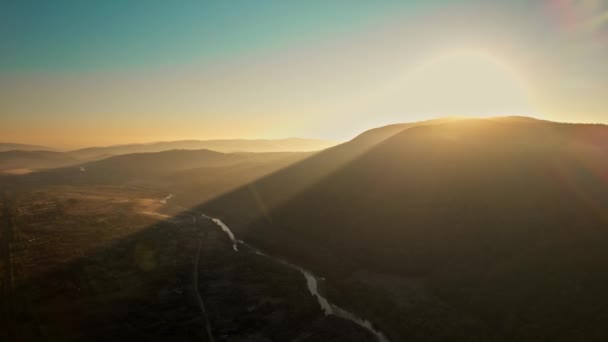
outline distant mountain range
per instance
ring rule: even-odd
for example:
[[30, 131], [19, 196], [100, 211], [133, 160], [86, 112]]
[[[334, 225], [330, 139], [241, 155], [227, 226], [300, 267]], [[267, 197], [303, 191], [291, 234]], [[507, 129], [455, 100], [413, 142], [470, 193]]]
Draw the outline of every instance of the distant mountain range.
[[257, 139], [252, 140], [244, 139], [208, 140], [191, 140], [149, 143], [145, 144], [132, 144], [101, 147], [94, 147], [71, 151], [70, 154], [75, 157], [81, 159], [97, 159], [114, 155], [133, 153], [147, 153], [178, 149], [191, 150], [207, 149], [219, 152], [229, 153], [234, 152], [300, 152], [315, 151], [330, 147], [337, 143], [333, 141], [313, 139], [293, 138], [277, 139], [273, 140]]
[[30, 171], [74, 165], [119, 155], [138, 153], [151, 153], [172, 150], [210, 150], [227, 153], [238, 152], [303, 152], [320, 150], [335, 145], [333, 141], [313, 139], [289, 138], [288, 139], [266, 140], [261, 139], [251, 140], [244, 139], [232, 140], [195, 140], [149, 143], [150, 144], [134, 144], [100, 147], [93, 147], [65, 152], [55, 152], [48, 150], [41, 146], [13, 144], [0, 144], [0, 149], [5, 149], [5, 151], [0, 150], [0, 173], [26, 173]]

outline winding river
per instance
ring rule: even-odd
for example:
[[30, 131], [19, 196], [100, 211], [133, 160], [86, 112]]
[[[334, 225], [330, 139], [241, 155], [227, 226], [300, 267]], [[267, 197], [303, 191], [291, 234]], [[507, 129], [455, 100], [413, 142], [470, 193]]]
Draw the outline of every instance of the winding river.
[[211, 217], [202, 213], [202, 217], [210, 220], [220, 227], [225, 232], [232, 242], [232, 247], [235, 252], [239, 251], [238, 246], [241, 245], [252, 251], [256, 254], [264, 256], [298, 271], [303, 274], [306, 280], [308, 290], [316, 299], [321, 309], [326, 316], [333, 315], [350, 321], [364, 328], [374, 335], [379, 342], [389, 342], [388, 338], [380, 331], [376, 329], [370, 321], [363, 319], [348, 311], [330, 302], [319, 292], [318, 285], [318, 277], [311, 272], [297, 265], [295, 265], [283, 259], [271, 256], [263, 252], [257, 248], [241, 240], [237, 239], [228, 226], [223, 223], [220, 219]]
[[[239, 245], [243, 246], [255, 253], [255, 254], [267, 257], [275, 261], [298, 271], [304, 275], [309, 293], [316, 298], [320, 308], [326, 316], [333, 315], [350, 321], [362, 327], [370, 332], [380, 342], [389, 342], [389, 339], [380, 331], [375, 328], [371, 322], [360, 317], [332, 303], [319, 292], [318, 285], [318, 281], [319, 277], [315, 275], [311, 272], [299, 266], [277, 257], [270, 256], [254, 246], [251, 245], [242, 240], [236, 238], [230, 228], [219, 219], [203, 214], [200, 216], [210, 220], [222, 229], [229, 238], [232, 244], [232, 248], [235, 252], [239, 252]], [[160, 200], [161, 203], [166, 204], [168, 200], [172, 199], [175, 195], [171, 194]]]
[[161, 202], [159, 203], [166, 204], [167, 204], [167, 201], [174, 197], [174, 194], [170, 194], [159, 201]]

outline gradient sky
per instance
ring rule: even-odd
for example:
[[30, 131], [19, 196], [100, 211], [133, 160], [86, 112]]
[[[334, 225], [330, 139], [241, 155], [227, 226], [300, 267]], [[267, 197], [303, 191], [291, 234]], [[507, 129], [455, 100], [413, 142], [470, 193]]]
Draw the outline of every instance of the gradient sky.
[[385, 124], [449, 115], [531, 115], [552, 120], [608, 123], [608, 0], [406, 1], [309, 0], [305, 1], [181, 1], [0, 0], [0, 141], [32, 143], [63, 147], [179, 139], [313, 137], [345, 140], [366, 129]]

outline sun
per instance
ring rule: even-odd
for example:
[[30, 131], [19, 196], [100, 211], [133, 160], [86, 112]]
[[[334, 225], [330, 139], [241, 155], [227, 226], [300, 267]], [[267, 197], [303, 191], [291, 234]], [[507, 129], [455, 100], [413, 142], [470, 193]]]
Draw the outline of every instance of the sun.
[[429, 116], [472, 116], [481, 117], [505, 115], [519, 115], [536, 116], [536, 111], [521, 76], [505, 63], [490, 55], [476, 52], [460, 52], [446, 55], [429, 61], [421, 65], [406, 75], [401, 91], [404, 110], [413, 114]]

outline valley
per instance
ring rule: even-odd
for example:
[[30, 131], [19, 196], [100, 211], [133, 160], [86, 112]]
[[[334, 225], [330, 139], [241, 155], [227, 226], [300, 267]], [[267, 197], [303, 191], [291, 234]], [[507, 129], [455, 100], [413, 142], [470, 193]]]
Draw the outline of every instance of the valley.
[[82, 339], [100, 341], [131, 339], [140, 340], [193, 339], [207, 341], [267, 341], [286, 340], [309, 341], [367, 341], [374, 338], [367, 330], [345, 320], [327, 315], [307, 287], [307, 282], [300, 270], [262, 254], [247, 245], [236, 252], [229, 237], [212, 219], [203, 217], [198, 212], [185, 210], [169, 196], [141, 189], [109, 186], [83, 187], [68, 186], [8, 194], [3, 206], [1, 241], [3, 245], [2, 274], [3, 296], [2, 333], [7, 340]]
[[608, 11], [608, 0], [539, 0], [535, 1], [307, 0], [208, 0], [148, 1], [0, 0], [0, 342], [608, 342]]
[[[238, 341], [571, 341], [584, 327], [587, 341], [601, 341], [607, 332], [597, 323], [606, 306], [600, 295], [606, 281], [604, 244], [608, 238], [602, 228], [606, 189], [601, 177], [606, 165], [605, 126], [577, 126], [514, 117], [482, 120], [446, 119], [382, 127], [368, 131], [348, 142], [316, 153], [222, 153], [205, 150], [126, 154], [82, 165], [1, 178], [5, 196], [2, 205], [2, 245], [3, 332], [9, 339], [106, 340], [112, 339]], [[449, 166], [450, 174], [436, 172]]]

